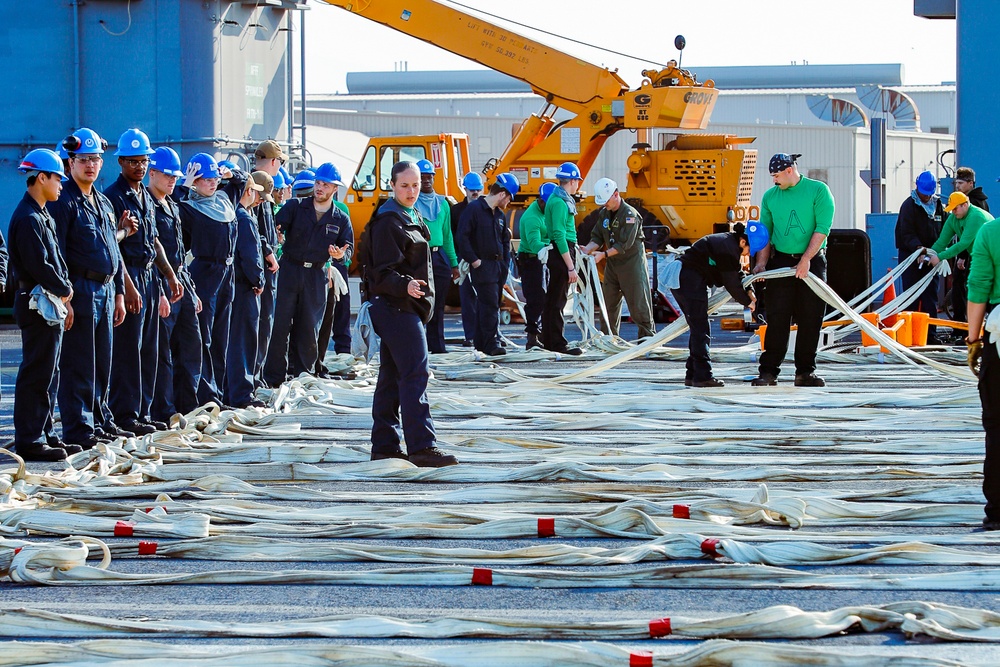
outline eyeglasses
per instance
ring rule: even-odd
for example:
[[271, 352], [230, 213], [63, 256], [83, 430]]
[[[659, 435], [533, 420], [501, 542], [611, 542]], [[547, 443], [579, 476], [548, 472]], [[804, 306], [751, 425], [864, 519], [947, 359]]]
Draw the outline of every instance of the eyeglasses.
[[102, 157], [98, 155], [91, 155], [93, 156], [79, 157], [80, 156], [74, 157], [74, 160], [86, 164], [95, 164], [99, 163], [103, 161]]
[[139, 159], [128, 158], [124, 158], [124, 161], [128, 164], [133, 167], [143, 167], [148, 166], [149, 160], [145, 158]]

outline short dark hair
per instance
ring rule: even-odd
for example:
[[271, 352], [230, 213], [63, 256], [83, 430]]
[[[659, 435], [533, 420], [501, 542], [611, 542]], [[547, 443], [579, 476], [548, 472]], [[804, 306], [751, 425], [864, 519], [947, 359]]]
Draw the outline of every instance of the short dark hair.
[[27, 187], [31, 187], [34, 186], [37, 180], [37, 174], [33, 174], [27, 177]]
[[507, 193], [509, 194], [508, 190], [499, 183], [495, 182], [490, 186], [489, 191], [489, 195], [496, 195], [500, 193]]
[[956, 169], [955, 176], [955, 180], [961, 180], [966, 181], [971, 183], [975, 183], [975, 173], [973, 169], [969, 167], [960, 167]]
[[398, 175], [408, 170], [415, 170], [419, 175], [420, 171], [419, 168], [415, 162], [409, 161], [401, 161], [394, 164], [391, 170], [391, 183], [396, 183]]

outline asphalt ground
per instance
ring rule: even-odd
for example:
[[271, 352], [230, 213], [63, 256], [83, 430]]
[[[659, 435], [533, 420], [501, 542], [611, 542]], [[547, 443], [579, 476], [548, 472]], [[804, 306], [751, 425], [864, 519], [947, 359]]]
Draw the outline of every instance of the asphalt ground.
[[[463, 616], [591, 622], [614, 619], [703, 618], [752, 611], [779, 604], [815, 611], [914, 600], [997, 611], [1000, 599], [994, 590], [894, 590], [749, 588], [735, 581], [729, 588], [689, 590], [666, 586], [603, 588], [512, 588], [493, 586], [246, 585], [242, 584], [64, 587], [17, 584], [0, 579], [0, 609], [24, 608], [125, 619], [163, 619], [265, 623], [274, 628], [289, 620], [343, 614], [423, 619]], [[898, 632], [850, 633], [819, 639], [769, 642], [831, 651], [845, 664], [888, 664], [904, 657], [939, 660], [944, 664], [1000, 664], [1000, 647], [989, 644], [908, 639]], [[483, 637], [467, 639], [256, 637], [158, 638], [146, 635], [142, 640], [201, 649], [217, 646], [217, 654], [242, 646], [296, 647], [361, 646], [419, 650], [429, 649], [471, 650], [477, 659], [411, 664], [497, 664], [507, 641]], [[212, 572], [222, 570], [374, 571], [397, 567], [418, 571], [424, 565], [368, 562], [258, 562], [155, 558], [116, 558], [110, 569], [130, 573]], [[878, 439], [903, 434], [927, 437], [925, 451], [913, 458], [900, 451], [901, 461], [917, 466], [952, 453], [949, 435], [933, 429], [934, 408], [891, 411], [913, 419], [894, 431], [866, 430], [842, 422], [837, 432], [775, 434], [774, 444], [787, 443], [797, 456], [811, 456], [793, 447], [801, 434], [833, 442], [843, 434]], [[613, 538], [445, 539], [342, 538], [333, 535], [323, 539], [360, 548], [369, 545], [502, 550], [556, 542], [573, 546], [615, 548], [635, 545], [635, 540]], [[848, 462], [833, 445], [813, 453], [814, 467], [841, 469], [843, 476], [828, 482], [784, 482], [763, 480], [771, 490], [829, 491], [835, 489], [882, 490], [931, 484], [925, 479], [878, 480]], [[414, 508], [416, 503], [378, 494], [455, 490], [456, 484], [354, 481], [346, 482], [296, 482], [298, 487], [366, 495], [348, 507]], [[461, 427], [462, 421], [437, 416], [443, 446], [462, 457], [460, 441], [471, 436], [485, 436], [599, 441], [603, 433], [505, 427], [474, 431]], [[857, 526], [890, 538], [901, 531], [933, 542], [951, 536], [972, 536], [976, 543], [959, 548], [1000, 555], [1000, 536], [979, 532], [974, 525], [905, 526], [860, 522]], [[992, 586], [1000, 586], [1000, 576], [984, 567], [956, 566], [809, 565], [790, 568], [810, 573], [871, 574], [898, 577], [913, 573], [948, 572], [986, 575]], [[0, 330], [0, 437], [9, 440], [14, 376], [19, 356], [17, 330]], [[681, 389], [683, 362], [638, 359], [580, 384], [595, 386], [634, 371], [664, 383], [664, 391], [718, 391]], [[698, 432], [667, 418], [662, 429], [615, 430], [615, 448], [696, 438]], [[703, 642], [674, 635], [652, 641], [600, 639], [632, 651], [654, 651], [657, 664], [669, 664], [669, 656], [691, 650]], [[748, 358], [746, 363], [717, 364], [717, 375], [727, 380], [726, 392], [744, 392], [756, 406], [769, 406], [779, 414], [784, 406], [741, 387], [756, 370]], [[594, 361], [563, 357], [557, 361], [522, 363], [503, 358], [490, 360], [528, 375], [544, 376], [587, 367]], [[587, 567], [509, 566], [501, 562], [479, 565], [499, 569], [618, 572], [638, 571], [656, 565], [705, 564], [702, 560]], [[882, 388], [926, 387], [938, 381], [934, 376], [884, 367], [885, 373], [870, 386]], [[706, 481], [654, 484], [663, 491], [738, 489], [749, 499], [760, 482]], [[865, 392], [866, 386], [851, 382], [851, 368], [820, 368], [832, 381], [829, 392]], [[756, 454], [735, 452], [710, 467], [721, 472], [754, 467]], [[366, 448], [367, 432], [361, 427], [340, 430], [337, 444], [360, 450]], [[969, 502], [977, 503], [979, 475], [933, 480], [965, 489]], [[713, 322], [716, 349], [745, 343], [747, 334], [720, 332]], [[269, 505], [303, 508], [331, 506], [321, 501], [265, 501]], [[732, 439], [761, 437], [759, 430], [751, 424], [728, 432]], [[475, 392], [474, 385], [451, 379], [440, 383], [441, 390]], [[79, 643], [83, 637], [34, 637], [31, 642]], [[458, 316], [448, 315], [448, 339], [460, 339]], [[503, 327], [510, 339], [523, 343], [521, 325]], [[21, 647], [9, 642], [1, 652], [15, 663]], [[711, 535], [712, 525], [692, 522], [691, 532]], [[818, 537], [839, 529], [812, 526], [805, 534]], [[120, 500], [123, 519], [140, 499]], [[383, 664], [377, 661], [311, 662], [301, 664]], [[252, 653], [227, 664], [260, 664]], [[59, 470], [59, 465], [29, 464], [30, 471]], [[566, 483], [556, 481], [515, 485], [529, 488]], [[108, 537], [107, 544], [134, 543], [134, 539]], [[635, 337], [635, 326], [624, 324], [623, 337]], [[616, 483], [622, 494], [641, 484]], [[541, 455], [527, 450], [524, 461], [541, 460]], [[860, 538], [850, 546], [861, 548], [874, 545]], [[678, 338], [670, 346], [684, 349], [687, 338]], [[30, 540], [47, 541], [57, 538], [31, 534]], [[791, 534], [790, 528], [770, 527], [777, 534]], [[581, 644], [581, 640], [550, 640], [562, 644]], [[772, 660], [758, 659], [744, 664], [769, 664]], [[523, 466], [495, 461], [494, 467]], [[579, 336], [571, 324], [566, 333]], [[24, 537], [10, 530], [6, 537]], [[331, 470], [341, 464], [321, 464]]]

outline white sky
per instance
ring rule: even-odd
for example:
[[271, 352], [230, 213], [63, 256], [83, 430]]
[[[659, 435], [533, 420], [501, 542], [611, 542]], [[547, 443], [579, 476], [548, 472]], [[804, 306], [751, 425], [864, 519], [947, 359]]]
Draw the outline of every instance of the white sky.
[[[913, 16], [913, 0], [560, 0], [461, 0], [463, 4], [592, 44], [664, 63], [677, 55], [672, 44], [675, 34], [683, 34], [687, 41], [682, 64], [697, 72], [697, 66], [802, 64], [903, 63], [905, 85], [932, 84], [955, 80], [956, 54], [955, 21], [929, 20]], [[410, 70], [478, 69], [482, 66], [333, 6], [314, 0], [311, 11], [306, 12], [307, 93], [346, 93], [346, 73], [356, 71], [394, 71], [399, 61], [406, 61]], [[619, 69], [620, 74], [632, 87], [637, 87], [647, 64], [509, 25], [515, 31], [593, 63]]]

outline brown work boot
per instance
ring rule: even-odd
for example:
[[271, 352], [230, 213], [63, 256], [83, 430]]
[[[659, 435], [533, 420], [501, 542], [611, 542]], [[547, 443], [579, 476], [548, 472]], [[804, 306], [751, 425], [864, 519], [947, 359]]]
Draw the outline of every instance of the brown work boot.
[[419, 467], [445, 467], [458, 464], [457, 458], [444, 452], [435, 446], [432, 446], [409, 454], [408, 460], [415, 465]]

